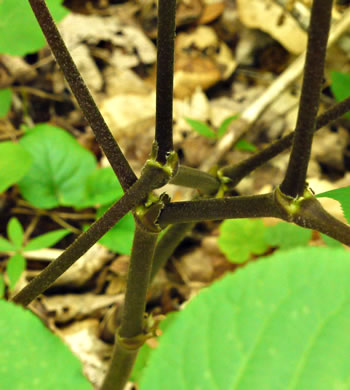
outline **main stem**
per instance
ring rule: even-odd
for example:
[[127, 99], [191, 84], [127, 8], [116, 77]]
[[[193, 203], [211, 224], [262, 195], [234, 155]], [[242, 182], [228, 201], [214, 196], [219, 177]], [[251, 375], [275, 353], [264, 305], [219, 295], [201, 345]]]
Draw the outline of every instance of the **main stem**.
[[130, 261], [124, 306], [120, 330], [117, 335], [110, 366], [102, 386], [100, 390], [122, 390], [124, 387], [129, 377], [139, 349], [143, 344], [145, 340], [145, 333], [147, 333], [147, 327], [145, 323], [145, 316], [146, 296], [151, 274], [153, 254], [158, 234], [152, 233], [145, 230], [137, 222], [134, 238], [133, 246]]
[[319, 105], [320, 94], [322, 85], [327, 43], [329, 33], [332, 7], [333, 0], [314, 0], [312, 7], [309, 33], [303, 82], [296, 128], [294, 137], [293, 144], [286, 175], [281, 185], [281, 191], [285, 194], [293, 197], [297, 197], [303, 194], [305, 185], [307, 170], [310, 157], [316, 117]]

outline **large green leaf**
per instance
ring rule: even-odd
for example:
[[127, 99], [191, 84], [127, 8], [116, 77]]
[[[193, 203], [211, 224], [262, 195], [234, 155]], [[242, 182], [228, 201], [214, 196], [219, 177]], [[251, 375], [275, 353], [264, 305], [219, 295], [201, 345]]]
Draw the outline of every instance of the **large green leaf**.
[[312, 231], [287, 222], [280, 222], [273, 226], [271, 226], [267, 229], [265, 237], [268, 244], [272, 246], [280, 247], [280, 249], [288, 249], [299, 246], [306, 246], [311, 238]]
[[53, 335], [35, 315], [28, 310], [0, 299], [0, 365], [2, 373], [1, 378], [1, 389], [16, 390], [60, 390], [64, 389], [85, 390], [92, 390], [92, 386], [83, 375], [81, 364], [68, 348], [57, 336]]
[[[335, 97], [337, 101], [341, 101], [344, 100], [350, 96], [350, 74], [338, 72], [331, 72], [331, 90]], [[349, 120], [350, 118], [350, 113], [349, 112], [345, 115]]]
[[149, 363], [140, 381], [140, 390], [284, 390], [330, 390], [349, 389], [350, 355], [350, 254], [340, 249], [318, 248], [313, 247], [282, 251], [261, 261], [250, 264], [201, 291], [177, 316], [175, 321], [160, 338], [160, 344], [151, 355]]
[[48, 248], [52, 246], [58, 242], [64, 237], [68, 234], [70, 233], [70, 231], [65, 229], [61, 229], [55, 231], [49, 232], [42, 235], [34, 238], [27, 243], [23, 249], [24, 253], [26, 251], [31, 251], [40, 249], [44, 248]]
[[14, 248], [17, 250], [21, 249], [22, 246], [24, 233], [22, 225], [20, 223], [17, 218], [13, 217], [12, 217], [9, 222], [7, 226], [7, 231], [8, 237], [13, 244], [14, 244]]
[[47, 209], [56, 207], [60, 205], [69, 206], [79, 206], [84, 199], [85, 195], [85, 184], [86, 180], [96, 168], [96, 160], [94, 155], [79, 144], [73, 136], [61, 129], [45, 124], [37, 126], [27, 134], [20, 140], [21, 145], [32, 155], [33, 163], [30, 170], [19, 183], [19, 186], [22, 196], [36, 207]]
[[268, 245], [265, 239], [265, 234], [266, 228], [261, 220], [257, 219], [236, 219], [232, 220], [225, 220], [220, 227], [220, 233], [218, 241], [219, 248], [232, 263], [241, 263], [249, 259], [251, 254], [262, 254], [267, 250]]
[[7, 267], [6, 269], [7, 273], [10, 283], [10, 288], [13, 289], [20, 278], [26, 267], [26, 260], [21, 254], [17, 253], [11, 257], [8, 261]]
[[[5, 53], [17, 56], [21, 56], [40, 50], [45, 44], [45, 39], [31, 8], [28, 0], [0, 0], [0, 36], [4, 37], [0, 41], [0, 53]], [[62, 0], [45, 0], [53, 16], [56, 21], [61, 20], [68, 12], [68, 10], [61, 6]]]
[[1, 142], [0, 145], [0, 193], [6, 190], [7, 188], [16, 183], [21, 179], [30, 168], [32, 160], [31, 156], [21, 145], [15, 144], [11, 142]]
[[[131, 251], [134, 233], [135, 228], [135, 224], [134, 219], [131, 213], [128, 213], [110, 230], [98, 241], [112, 251], [121, 254], [126, 254], [130, 255]], [[101, 207], [97, 212], [97, 217], [102, 216], [108, 207]]]
[[97, 169], [87, 178], [86, 185], [86, 193], [84, 202], [81, 204], [81, 208], [96, 206], [102, 206], [110, 204], [118, 199], [123, 195], [123, 191], [121, 186], [112, 168], [108, 166], [107, 168]]
[[[4, 89], [0, 90], [0, 117], [4, 117], [9, 112], [11, 105], [12, 96], [12, 92], [11, 89], [7, 88], [8, 89]], [[0, 1], [0, 5], [1, 7], [1, 3]]]
[[338, 201], [339, 202], [344, 213], [345, 218], [347, 219], [348, 223], [350, 223], [350, 186], [346, 187], [343, 187], [318, 194], [315, 196], [319, 198], [324, 197], [331, 198]]

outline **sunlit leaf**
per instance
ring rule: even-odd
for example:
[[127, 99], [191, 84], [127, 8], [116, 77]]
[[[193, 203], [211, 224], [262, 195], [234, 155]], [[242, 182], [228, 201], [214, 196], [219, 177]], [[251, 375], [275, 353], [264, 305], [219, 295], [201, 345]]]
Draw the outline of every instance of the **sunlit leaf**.
[[192, 128], [194, 130], [201, 135], [208, 138], [217, 138], [217, 136], [214, 130], [205, 123], [201, 121], [197, 120], [189, 119], [190, 118], [185, 118], [186, 121]]
[[22, 246], [24, 233], [23, 228], [21, 224], [16, 217], [12, 217], [9, 222], [7, 226], [7, 232], [9, 240], [13, 243], [16, 250], [20, 250]]
[[239, 117], [239, 114], [235, 114], [225, 119], [220, 125], [217, 131], [217, 137], [220, 138], [225, 134], [231, 122], [235, 120]]
[[38, 250], [44, 248], [49, 248], [54, 245], [67, 235], [71, 232], [70, 231], [65, 229], [60, 229], [62, 230], [51, 231], [53, 232], [44, 233], [44, 234], [34, 238], [27, 243], [23, 249], [24, 253], [25, 251], [29, 251]]
[[26, 267], [26, 261], [24, 257], [20, 254], [18, 253], [14, 255], [8, 260], [6, 271], [10, 282], [10, 288], [13, 289], [20, 278]]
[[285, 222], [280, 222], [273, 226], [268, 227], [266, 231], [266, 240], [269, 245], [278, 247], [281, 249], [288, 249], [300, 246], [307, 246], [311, 238], [312, 232], [311, 230], [303, 228], [293, 224]]
[[350, 186], [346, 187], [344, 187], [329, 191], [318, 194], [315, 196], [318, 198], [324, 197], [331, 198], [338, 201], [339, 202], [344, 213], [345, 218], [347, 219], [348, 223], [350, 223]]
[[93, 390], [92, 386], [82, 374], [82, 365], [65, 344], [44, 325], [39, 318], [30, 311], [7, 301], [0, 300], [0, 366], [2, 371], [1, 382], [1, 389], [16, 390], [61, 390], [65, 389], [84, 390]]
[[257, 151], [257, 147], [251, 143], [243, 139], [241, 139], [235, 144], [235, 148], [238, 150], [253, 152]]
[[[331, 72], [331, 90], [335, 97], [337, 101], [341, 101], [344, 100], [350, 96], [350, 74], [346, 73], [336, 72]], [[350, 113], [349, 112], [345, 115], [349, 120], [350, 118]]]

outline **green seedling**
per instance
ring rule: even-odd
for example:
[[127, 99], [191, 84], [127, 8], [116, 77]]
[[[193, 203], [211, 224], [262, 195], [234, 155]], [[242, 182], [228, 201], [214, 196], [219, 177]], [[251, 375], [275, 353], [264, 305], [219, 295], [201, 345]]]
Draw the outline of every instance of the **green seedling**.
[[[43, 234], [28, 241], [29, 242], [24, 242], [24, 233], [23, 228], [17, 218], [11, 218], [7, 226], [7, 232], [8, 240], [0, 236], [0, 252], [9, 256], [6, 268], [6, 272], [9, 283], [9, 287], [12, 291], [17, 283], [26, 267], [26, 253], [32, 251], [52, 247], [70, 232], [67, 230], [58, 230]], [[4, 283], [3, 277], [0, 273], [0, 289], [2, 289], [0, 296], [3, 296], [5, 284]]]

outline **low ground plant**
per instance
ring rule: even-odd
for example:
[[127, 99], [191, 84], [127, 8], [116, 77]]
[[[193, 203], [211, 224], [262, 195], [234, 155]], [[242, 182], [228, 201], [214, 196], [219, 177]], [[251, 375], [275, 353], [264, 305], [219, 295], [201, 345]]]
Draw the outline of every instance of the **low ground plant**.
[[[54, 261], [12, 298], [12, 302], [0, 301], [2, 341], [0, 367], [5, 370], [8, 389], [91, 389], [75, 361], [66, 365], [66, 349], [58, 344], [29, 312], [17, 305], [26, 306], [43, 293], [98, 240], [120, 253], [131, 253], [123, 310], [115, 322], [115, 344], [109, 368], [100, 390], [123, 390], [131, 374], [142, 390], [206, 390], [299, 389], [336, 390], [349, 388], [350, 316], [350, 255], [342, 245], [350, 246], [350, 227], [327, 212], [318, 200], [322, 195], [339, 201], [349, 222], [350, 209], [348, 187], [315, 196], [306, 179], [314, 132], [348, 112], [350, 108], [350, 98], [337, 91], [340, 75], [333, 76], [335, 94], [341, 101], [317, 117], [318, 112], [333, 0], [313, 0], [303, 82], [296, 126], [293, 132], [237, 164], [215, 168], [207, 172], [180, 165], [173, 144], [172, 128], [173, 74], [176, 0], [158, 0], [158, 10], [156, 126], [153, 147], [139, 178], [133, 171], [107, 126], [82, 79], [56, 27], [44, 0], [28, 0], [49, 45], [70, 87], [111, 166], [107, 169], [98, 169], [95, 157], [61, 129], [44, 124], [26, 130], [18, 145], [8, 142], [0, 144], [16, 172], [10, 175], [0, 164], [0, 191], [17, 184], [22, 197], [36, 207], [44, 209], [66, 206], [77, 208], [96, 207], [98, 218]], [[145, 316], [146, 294], [150, 284], [188, 232], [198, 221], [225, 220], [220, 227], [219, 247], [231, 262], [243, 263], [253, 255], [266, 254], [272, 248], [281, 248], [273, 254], [239, 269], [201, 292], [181, 311], [170, 316], [159, 325], [157, 319]], [[21, 224], [14, 218], [9, 222], [7, 238], [0, 238], [0, 249], [11, 256], [6, 269], [8, 288], [13, 288], [23, 268], [26, 251], [52, 245], [67, 233], [63, 231], [24, 242]], [[252, 171], [291, 146], [291, 153], [284, 179], [272, 192], [260, 195], [238, 196], [230, 195], [237, 184]], [[153, 191], [168, 183], [198, 189], [192, 201], [172, 202], [167, 194], [156, 195]], [[230, 122], [248, 130], [249, 126], [243, 118], [229, 117], [216, 132], [206, 125], [187, 119], [193, 129], [206, 136], [217, 140], [225, 133]], [[307, 247], [312, 230], [322, 233], [329, 248]], [[35, 353], [28, 349], [30, 359], [26, 358], [27, 348], [24, 326], [31, 331], [30, 339], [42, 339]], [[144, 345], [147, 339], [156, 335], [158, 324], [163, 333], [155, 351]], [[265, 227], [262, 217], [273, 217], [284, 221], [272, 227]], [[123, 228], [131, 245], [120, 250]], [[7, 104], [2, 104], [0, 113], [5, 116]], [[16, 260], [20, 270], [11, 271]], [[25, 363], [35, 360], [35, 369]], [[134, 363], [141, 348], [140, 356], [133, 371]], [[64, 367], [57, 365], [56, 361], [65, 362]], [[50, 361], [54, 354], [59, 360]], [[334, 249], [335, 242], [343, 244]]]

